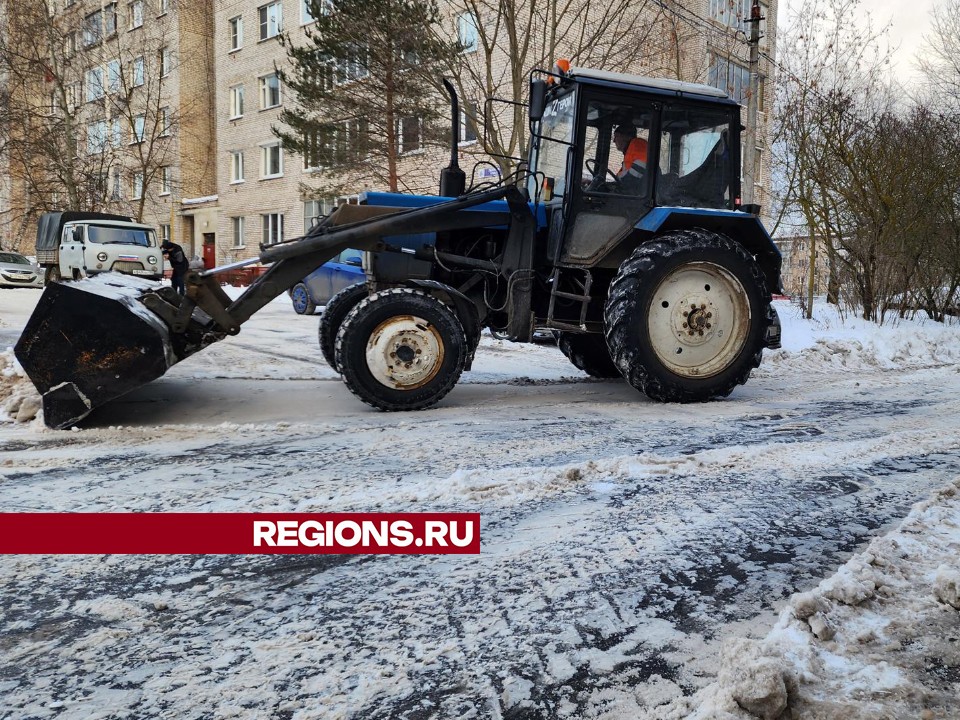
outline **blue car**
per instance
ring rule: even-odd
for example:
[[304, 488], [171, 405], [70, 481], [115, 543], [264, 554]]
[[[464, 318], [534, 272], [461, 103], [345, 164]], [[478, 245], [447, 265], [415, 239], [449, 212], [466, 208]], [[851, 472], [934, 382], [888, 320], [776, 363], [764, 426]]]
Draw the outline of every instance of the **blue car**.
[[340, 290], [364, 280], [365, 276], [362, 266], [362, 254], [360, 250], [346, 249], [302, 280], [289, 291], [294, 311], [298, 314], [314, 314], [318, 307], [322, 307]]

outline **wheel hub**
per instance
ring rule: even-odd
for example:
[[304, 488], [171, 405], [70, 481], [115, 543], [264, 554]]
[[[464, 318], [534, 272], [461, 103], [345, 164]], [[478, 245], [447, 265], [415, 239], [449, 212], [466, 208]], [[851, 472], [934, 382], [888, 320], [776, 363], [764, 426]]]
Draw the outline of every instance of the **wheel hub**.
[[409, 315], [391, 317], [380, 324], [371, 335], [366, 348], [366, 361], [372, 376], [383, 385], [394, 389], [411, 390], [421, 387], [436, 376], [443, 362], [444, 352], [442, 340], [437, 329], [425, 319]]
[[711, 263], [701, 262], [682, 265], [666, 276], [655, 291], [648, 319], [648, 329], [652, 347], [658, 358], [672, 372], [684, 377], [705, 378], [722, 372], [737, 358], [746, 340], [750, 325], [750, 307], [747, 295], [738, 279], [723, 267]]

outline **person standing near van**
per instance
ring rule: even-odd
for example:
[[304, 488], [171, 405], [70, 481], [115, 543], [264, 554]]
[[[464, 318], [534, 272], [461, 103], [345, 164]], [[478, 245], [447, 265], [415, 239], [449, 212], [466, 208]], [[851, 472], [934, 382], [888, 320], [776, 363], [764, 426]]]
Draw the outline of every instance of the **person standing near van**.
[[185, 295], [184, 276], [188, 269], [189, 264], [181, 245], [168, 241], [164, 241], [161, 245], [162, 252], [169, 262], [172, 269], [172, 276], [171, 280], [173, 288], [182, 295]]

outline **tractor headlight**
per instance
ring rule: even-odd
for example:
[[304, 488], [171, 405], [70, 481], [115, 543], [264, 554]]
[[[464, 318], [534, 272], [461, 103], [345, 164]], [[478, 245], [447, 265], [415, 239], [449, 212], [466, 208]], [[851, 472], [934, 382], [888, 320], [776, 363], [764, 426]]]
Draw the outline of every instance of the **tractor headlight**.
[[154, 256], [148, 256], [147, 261], [148, 263], [152, 265], [156, 265], [158, 261], [156, 257]]
[[99, 261], [103, 262], [107, 261], [108, 257], [107, 253], [103, 252], [99, 252], [101, 253], [98, 253], [97, 258]]

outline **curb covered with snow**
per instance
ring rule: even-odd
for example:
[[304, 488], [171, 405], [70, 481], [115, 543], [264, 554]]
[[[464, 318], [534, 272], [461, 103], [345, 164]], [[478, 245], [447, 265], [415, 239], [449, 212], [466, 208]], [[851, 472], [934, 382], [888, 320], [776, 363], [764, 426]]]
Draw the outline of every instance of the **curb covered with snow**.
[[668, 717], [693, 720], [776, 719], [869, 720], [880, 718], [910, 718], [936, 720], [957, 717], [957, 674], [960, 669], [960, 596], [960, 483], [959, 479], [916, 506], [895, 530], [873, 542], [812, 591], [794, 595], [767, 637], [760, 641], [737, 639], [725, 642], [718, 681], [681, 702]]

